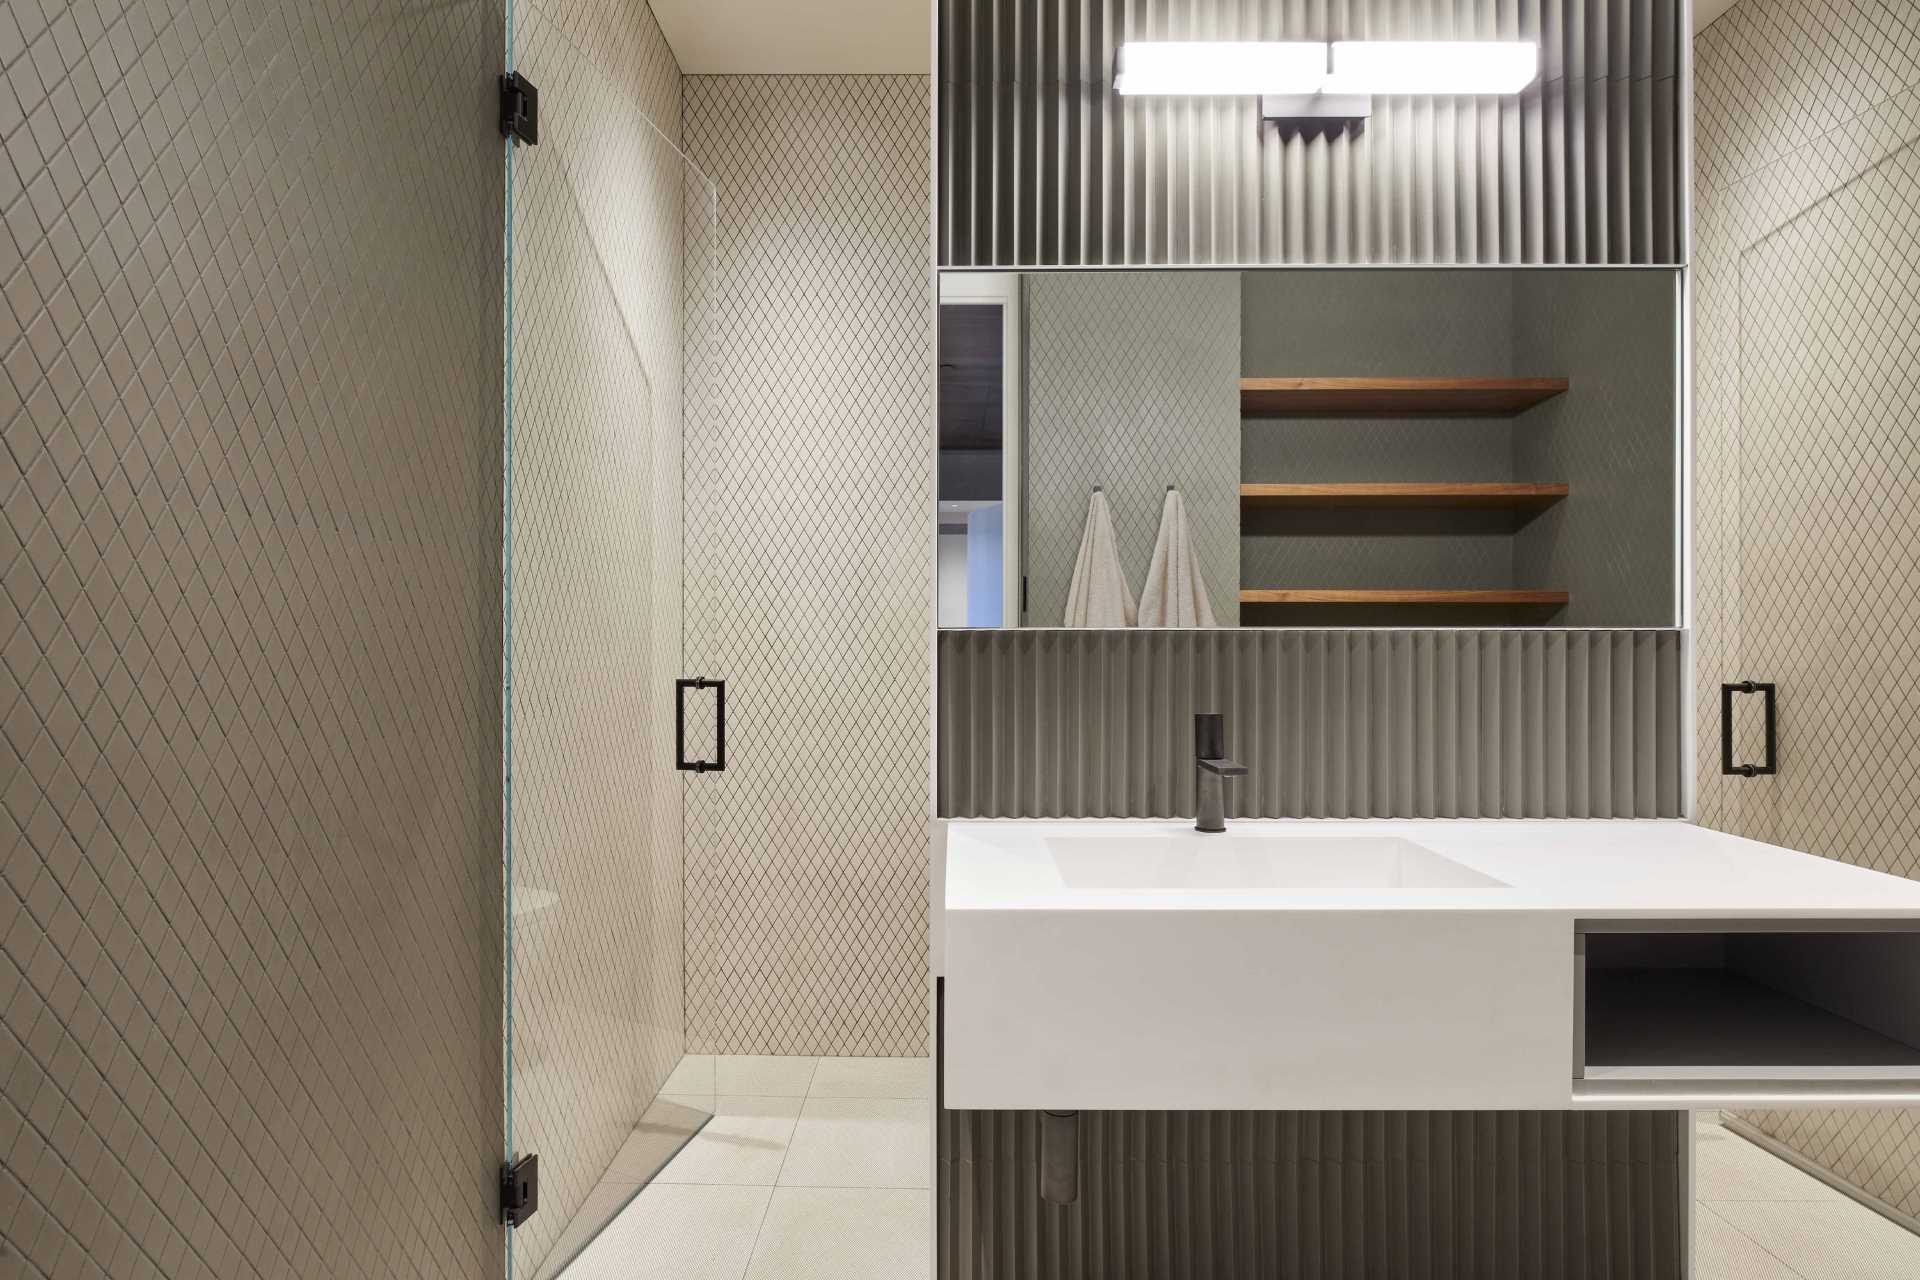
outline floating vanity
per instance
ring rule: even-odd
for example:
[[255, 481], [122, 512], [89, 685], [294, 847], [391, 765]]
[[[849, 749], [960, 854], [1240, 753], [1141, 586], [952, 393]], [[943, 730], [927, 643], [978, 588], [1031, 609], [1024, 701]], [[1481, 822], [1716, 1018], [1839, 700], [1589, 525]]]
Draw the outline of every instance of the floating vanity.
[[1209, 836], [1182, 822], [958, 821], [948, 824], [942, 902], [944, 1101], [951, 1109], [1233, 1109], [1237, 1110], [1673, 1108], [1765, 1104], [1920, 1104], [1920, 884], [1676, 821], [1462, 821], [1246, 821]]

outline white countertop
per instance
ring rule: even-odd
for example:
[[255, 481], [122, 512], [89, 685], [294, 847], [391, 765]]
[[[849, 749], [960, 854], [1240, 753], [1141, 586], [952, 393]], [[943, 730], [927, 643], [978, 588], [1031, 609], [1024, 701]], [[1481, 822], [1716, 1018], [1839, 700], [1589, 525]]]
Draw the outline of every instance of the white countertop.
[[[1225, 835], [1197, 833], [1189, 822], [992, 820], [947, 823], [935, 938], [945, 994], [942, 1048], [949, 1105], [965, 1108], [1444, 1109], [1759, 1105], [1920, 1100], [1920, 1081], [1852, 1083], [1807, 1070], [1789, 1037], [1780, 1064], [1760, 1063], [1739, 1080], [1667, 1081], [1656, 1059], [1618, 1080], [1584, 1072], [1581, 921], [1920, 920], [1920, 883], [1670, 820], [1234, 821]], [[1858, 999], [1877, 1008], [1920, 979], [1903, 968], [1912, 951], [1851, 958], [1875, 974]], [[1858, 947], [1888, 947], [1886, 930], [1865, 929]]]
[[1196, 832], [1191, 822], [987, 820], [948, 823], [943, 904], [948, 911], [1113, 911], [1177, 909], [1187, 911], [1544, 911], [1581, 918], [1806, 917], [1920, 917], [1920, 883], [1673, 820], [1539, 820], [1429, 819], [1386, 821], [1320, 820], [1242, 820], [1229, 822], [1229, 832], [1263, 836], [1381, 836], [1405, 838], [1508, 886], [1423, 889], [1149, 889], [1075, 888], [1064, 884], [1046, 844], [1049, 837], [1089, 836], [1107, 829], [1190, 840], [1202, 851], [1221, 838]]

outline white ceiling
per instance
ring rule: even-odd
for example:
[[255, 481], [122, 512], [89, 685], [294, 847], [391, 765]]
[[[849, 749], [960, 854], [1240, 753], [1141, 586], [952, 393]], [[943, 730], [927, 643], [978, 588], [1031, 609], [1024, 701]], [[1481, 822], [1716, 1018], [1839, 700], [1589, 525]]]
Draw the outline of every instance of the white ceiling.
[[[930, 69], [930, 29], [933, 0], [651, 0], [652, 7], [683, 71], [692, 74], [824, 74], [927, 73]], [[1694, 0], [1694, 27], [1699, 31], [1729, 8], [1734, 0]]]
[[652, 8], [683, 71], [690, 74], [822, 74], [929, 73], [931, 65], [932, 0], [651, 0]]

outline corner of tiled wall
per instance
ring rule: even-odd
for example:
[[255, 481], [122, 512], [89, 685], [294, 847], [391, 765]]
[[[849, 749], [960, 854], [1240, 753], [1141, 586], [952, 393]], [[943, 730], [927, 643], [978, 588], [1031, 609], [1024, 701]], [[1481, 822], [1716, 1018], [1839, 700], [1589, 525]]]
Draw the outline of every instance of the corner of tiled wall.
[[688, 672], [728, 679], [728, 771], [691, 778], [686, 791], [687, 1036], [690, 1052], [886, 1055], [926, 1053], [926, 843], [931, 555], [934, 516], [929, 79], [922, 75], [688, 76], [684, 128], [687, 151], [716, 184], [716, 223], [700, 290], [688, 292], [685, 614]]
[[542, 89], [541, 141], [514, 156], [511, 557], [512, 1148], [541, 1156], [541, 1211], [513, 1234], [515, 1274], [534, 1276], [563, 1230], [587, 1201], [684, 1051], [680, 775], [674, 768], [673, 684], [681, 663], [682, 299], [691, 262], [682, 211], [699, 208], [704, 182], [679, 153], [682, 74], [647, 5], [620, 0], [516, 0], [514, 64]]
[[502, 1231], [494, 1217], [501, 1121], [500, 653], [501, 143], [487, 108], [504, 47], [500, 4], [358, 7], [108, 0], [0, 5], [0, 902], [0, 1273], [175, 1280], [498, 1275]]
[[[1920, 688], [1912, 679], [1920, 630], [1920, 459], [1913, 442], [1920, 392], [1910, 374], [1920, 279], [1912, 249], [1920, 192], [1912, 142], [1920, 112], [1920, 7], [1852, 5], [1840, 0], [1740, 0], [1695, 38], [1696, 662], [1700, 820], [1705, 824], [1897, 874], [1920, 875], [1920, 786], [1910, 765], [1920, 724]], [[1863, 1110], [1742, 1113], [1762, 1131], [1908, 1216], [1920, 1214], [1920, 1118], [1910, 1111]], [[1780, 774], [1757, 780], [1718, 774], [1718, 684], [1747, 677], [1779, 683]]]

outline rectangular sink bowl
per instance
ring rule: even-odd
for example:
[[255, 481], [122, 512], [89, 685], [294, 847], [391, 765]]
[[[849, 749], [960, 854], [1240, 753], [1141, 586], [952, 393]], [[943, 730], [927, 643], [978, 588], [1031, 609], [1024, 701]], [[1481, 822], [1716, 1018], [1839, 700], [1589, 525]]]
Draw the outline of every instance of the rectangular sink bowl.
[[1274, 836], [1188, 833], [1048, 837], [1045, 842], [1064, 888], [1121, 891], [1171, 890], [1307, 890], [1508, 888], [1505, 884], [1407, 839], [1393, 836]]
[[958, 822], [948, 828], [942, 921], [944, 1086], [947, 1106], [963, 1109], [1456, 1109], [1564, 1107], [1570, 1090], [1573, 1029], [1569, 921], [1525, 908], [1528, 896], [1514, 872], [1481, 862], [1456, 830], [1380, 830], [1373, 824], [1243, 822], [1222, 833], [1198, 833], [1190, 822]]

